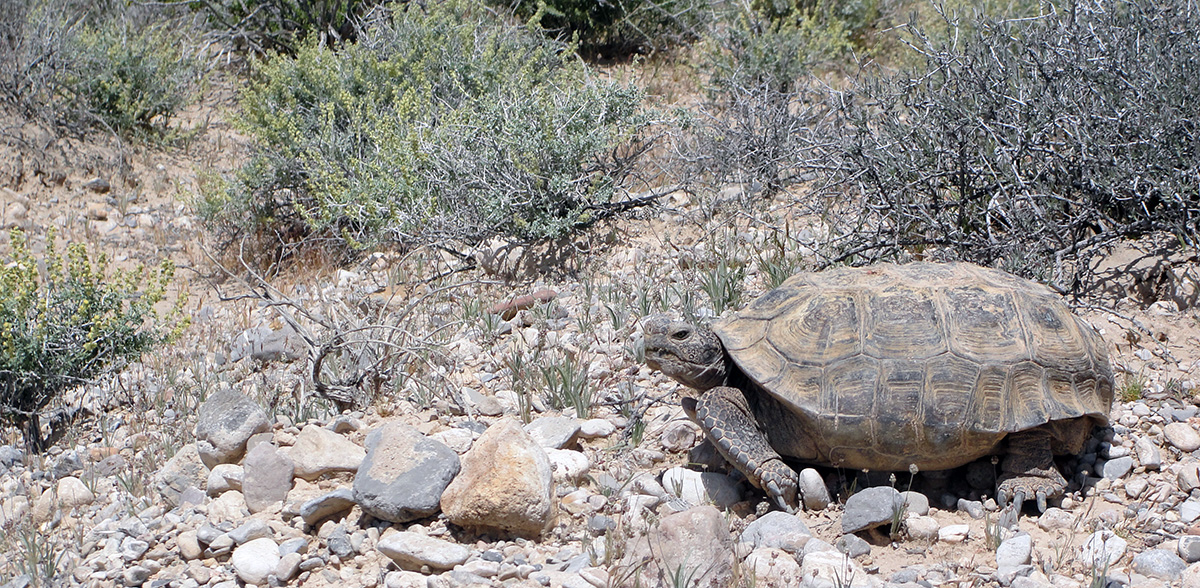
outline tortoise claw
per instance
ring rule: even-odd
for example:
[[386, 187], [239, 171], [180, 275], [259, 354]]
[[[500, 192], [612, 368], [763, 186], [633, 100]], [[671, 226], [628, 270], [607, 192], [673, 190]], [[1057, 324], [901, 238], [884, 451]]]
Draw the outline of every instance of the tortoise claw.
[[1017, 490], [1014, 495], [1013, 504], [1018, 511], [1021, 509], [1026, 499], [1026, 493], [1021, 490]]
[[1038, 505], [1039, 512], [1044, 513], [1047, 508], [1047, 493], [1043, 490], [1038, 490], [1036, 493], [1037, 507]]

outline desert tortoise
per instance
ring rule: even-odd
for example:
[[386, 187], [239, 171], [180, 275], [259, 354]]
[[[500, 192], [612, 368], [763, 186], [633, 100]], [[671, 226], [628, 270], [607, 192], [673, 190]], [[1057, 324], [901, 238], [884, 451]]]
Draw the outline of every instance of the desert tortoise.
[[915, 466], [923, 471], [954, 468], [990, 454], [1004, 454], [996, 492], [1001, 505], [1035, 498], [1043, 511], [1048, 498], [1063, 494], [1067, 483], [1053, 463], [1053, 454], [1078, 453], [1096, 425], [1106, 425], [1113, 395], [1113, 379], [1104, 342], [1092, 328], [1077, 318], [1057, 295], [1044, 286], [999, 271], [965, 263], [915, 263], [904, 265], [887, 264], [798, 274], [707, 330], [658, 314], [643, 319], [646, 364], [701, 392], [696, 399], [684, 399], [684, 406], [723, 455], [785, 510], [796, 502], [798, 476], [780, 457], [855, 469], [903, 471]]

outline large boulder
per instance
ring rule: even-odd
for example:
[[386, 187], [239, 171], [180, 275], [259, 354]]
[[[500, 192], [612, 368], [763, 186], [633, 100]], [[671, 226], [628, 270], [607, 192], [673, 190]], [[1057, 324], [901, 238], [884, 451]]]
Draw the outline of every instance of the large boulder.
[[450, 522], [467, 528], [493, 530], [524, 536], [537, 536], [553, 522], [556, 504], [551, 465], [545, 452], [516, 419], [505, 418], [490, 426], [462, 458], [462, 470], [442, 494], [441, 507]]
[[247, 442], [251, 436], [270, 430], [270, 424], [263, 409], [251, 399], [231, 389], [226, 388], [218, 391], [208, 398], [198, 409], [195, 432], [197, 440], [196, 446], [204, 465], [210, 469], [221, 463], [236, 463], [245, 452]]
[[354, 500], [364, 511], [381, 520], [402, 523], [430, 516], [438, 511], [444, 490], [460, 469], [459, 456], [446, 445], [425, 436], [411, 426], [398, 422], [391, 422], [373, 430], [366, 439], [366, 454], [355, 475], [353, 488]]
[[722, 587], [733, 585], [733, 565], [734, 561], [733, 542], [726, 519], [720, 510], [712, 506], [699, 506], [685, 511], [666, 516], [644, 536], [634, 542], [622, 563], [624, 568], [638, 571], [626, 575], [620, 582], [622, 586], [655, 586], [674, 585], [672, 579], [689, 579], [687, 586]]

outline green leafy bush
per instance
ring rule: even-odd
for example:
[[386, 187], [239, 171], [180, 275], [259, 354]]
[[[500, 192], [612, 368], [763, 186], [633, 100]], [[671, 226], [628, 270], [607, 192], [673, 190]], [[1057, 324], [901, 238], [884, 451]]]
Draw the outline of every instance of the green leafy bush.
[[161, 321], [153, 307], [162, 300], [175, 269], [170, 261], [165, 261], [153, 271], [109, 272], [105, 256], [91, 259], [82, 244], [69, 244], [64, 255], [56, 252], [51, 234], [45, 257], [36, 260], [22, 231], [10, 232], [11, 253], [0, 271], [0, 420], [23, 427], [26, 443], [34, 452], [43, 449], [37, 411], [49, 404], [61, 391], [84, 383], [178, 334], [187, 324], [179, 305]]
[[520, 238], [556, 237], [607, 213], [616, 191], [631, 172], [628, 160], [641, 153], [634, 148], [626, 159], [614, 153], [636, 140], [648, 121], [637, 89], [595, 79], [570, 51], [525, 30], [506, 25], [478, 6], [465, 2], [439, 2], [398, 8], [391, 17], [367, 23], [357, 43], [334, 51], [312, 40], [302, 45], [295, 57], [277, 56], [262, 66], [258, 80], [241, 98], [240, 127], [256, 140], [257, 152], [236, 177], [217, 190], [209, 190], [199, 208], [211, 220], [250, 230], [268, 228], [329, 234], [355, 246], [387, 240], [411, 244], [450, 238], [476, 241], [499, 233]]

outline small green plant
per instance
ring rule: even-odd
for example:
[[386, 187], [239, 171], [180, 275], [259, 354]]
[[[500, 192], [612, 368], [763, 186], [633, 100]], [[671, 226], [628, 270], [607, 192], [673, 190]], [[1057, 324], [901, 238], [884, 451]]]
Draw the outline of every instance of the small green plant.
[[16, 560], [16, 568], [23, 574], [29, 577], [33, 586], [55, 586], [55, 579], [59, 577], [57, 569], [60, 562], [67, 552], [57, 550], [51, 534], [41, 532], [31, 524], [23, 524], [14, 531], [19, 547], [19, 556]]
[[721, 258], [706, 272], [702, 276], [701, 290], [707, 295], [715, 315], [719, 316], [727, 310], [736, 307], [740, 302], [743, 290], [743, 283], [746, 271], [745, 267], [732, 260]]
[[49, 237], [41, 272], [23, 231], [10, 232], [11, 249], [6, 265], [0, 270], [0, 419], [23, 428], [26, 443], [33, 453], [45, 449], [37, 413], [64, 390], [86, 382], [179, 335], [190, 322], [182, 313], [183, 296], [162, 319], [154, 306], [165, 299], [175, 266], [167, 259], [154, 270], [109, 271], [107, 257], [90, 258], [83, 244], [70, 244], [63, 255], [56, 250], [53, 233]]
[[985, 545], [990, 551], [994, 552], [998, 549], [1003, 541], [1003, 529], [1000, 516], [993, 517], [990, 512], [985, 512], [984, 522]]
[[1142, 399], [1145, 392], [1147, 382], [1145, 377], [1142, 373], [1134, 374], [1130, 372], [1126, 372], [1123, 377], [1122, 385], [1120, 386], [1118, 396], [1122, 402], [1133, 402]]
[[580, 419], [591, 418], [594, 390], [587, 374], [591, 361], [582, 353], [565, 351], [560, 354], [546, 354], [546, 361], [540, 368], [545, 387], [546, 400], [551, 407], [556, 409], [573, 408]]

